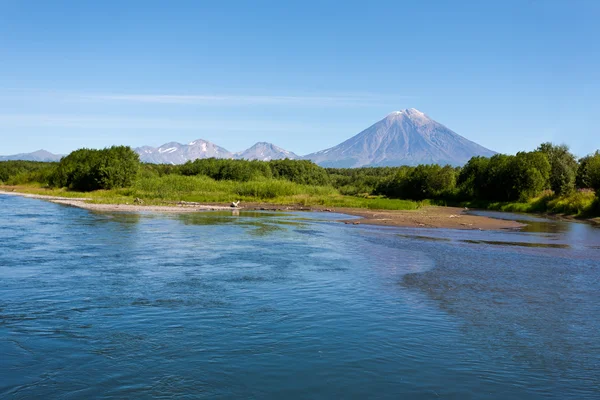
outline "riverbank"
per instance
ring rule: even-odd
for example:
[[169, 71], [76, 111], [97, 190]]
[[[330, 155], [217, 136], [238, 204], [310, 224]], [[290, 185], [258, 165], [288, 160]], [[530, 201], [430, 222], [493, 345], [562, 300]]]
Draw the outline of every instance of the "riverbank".
[[597, 222], [600, 218], [600, 207], [595, 192], [588, 190], [580, 190], [561, 196], [556, 196], [551, 193], [544, 193], [525, 202], [504, 202], [472, 201], [461, 204], [470, 208], [497, 211], [519, 213], [528, 213], [542, 215], [551, 218], [557, 218], [573, 220]]
[[454, 207], [425, 206], [415, 210], [373, 210], [343, 207], [331, 207], [292, 205], [282, 205], [252, 202], [240, 204], [238, 208], [231, 208], [228, 204], [216, 203], [177, 202], [170, 204], [155, 205], [119, 203], [106, 203], [92, 202], [92, 198], [80, 197], [71, 197], [52, 196], [14, 191], [0, 190], [0, 194], [13, 195], [49, 201], [58, 204], [77, 207], [98, 212], [149, 212], [172, 213], [187, 213], [213, 211], [236, 210], [304, 211], [323, 212], [334, 212], [360, 218], [342, 221], [348, 224], [364, 224], [386, 226], [424, 228], [468, 229], [485, 230], [518, 229], [524, 225], [514, 221], [509, 221], [465, 214], [463, 209]]

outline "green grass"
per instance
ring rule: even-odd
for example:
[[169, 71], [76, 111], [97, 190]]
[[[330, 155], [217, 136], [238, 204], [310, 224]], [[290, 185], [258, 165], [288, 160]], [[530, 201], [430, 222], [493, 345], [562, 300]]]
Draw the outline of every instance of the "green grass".
[[600, 202], [594, 192], [589, 190], [579, 190], [568, 195], [562, 196], [555, 196], [549, 192], [525, 202], [485, 202], [477, 201], [464, 203], [464, 205], [474, 208], [478, 208], [509, 212], [532, 213], [538, 213], [559, 214], [585, 218], [593, 217], [600, 215]]
[[133, 203], [135, 198], [140, 198], [147, 204], [158, 205], [181, 201], [208, 203], [228, 203], [232, 201], [253, 202], [289, 205], [399, 210], [417, 210], [423, 203], [409, 200], [399, 200], [373, 196], [350, 196], [340, 194], [338, 190], [330, 186], [317, 186], [297, 184], [286, 180], [262, 179], [245, 182], [227, 181], [217, 181], [205, 176], [166, 175], [161, 177], [153, 176], [140, 176], [132, 187], [123, 189], [103, 190], [88, 192], [80, 192], [63, 189], [52, 189], [33, 184], [18, 186], [15, 190], [22, 192], [65, 197], [85, 197], [96, 203], [120, 204]]
[[178, 200], [210, 203], [229, 202], [239, 200], [243, 202], [261, 202], [285, 205], [319, 206], [401, 210], [412, 210], [420, 207], [419, 203], [408, 200], [396, 200], [377, 197], [366, 197], [344, 196], [331, 186], [317, 186], [296, 184], [289, 181], [270, 179], [255, 180], [247, 182], [223, 181], [216, 181], [210, 178], [202, 176], [188, 176], [170, 175], [161, 177], [143, 178], [139, 179], [131, 190], [133, 196], [147, 200], [180, 201]]
[[[430, 204], [441, 205], [460, 205], [441, 201], [418, 201], [391, 199], [379, 196], [359, 196], [345, 195], [331, 186], [317, 186], [297, 184], [286, 180], [260, 179], [246, 182], [228, 181], [217, 181], [205, 176], [166, 175], [161, 177], [140, 175], [131, 188], [85, 192], [80, 192], [64, 189], [53, 189], [45, 188], [38, 184], [28, 184], [15, 187], [17, 191], [22, 192], [67, 197], [86, 197], [97, 203], [120, 204], [132, 204], [135, 198], [141, 198], [145, 204], [162, 205], [180, 201], [207, 203], [228, 203], [232, 201], [252, 202], [289, 205], [359, 208], [389, 210], [414, 210]], [[467, 207], [512, 212], [562, 214], [588, 218], [600, 216], [600, 201], [593, 191], [577, 191], [569, 195], [560, 197], [546, 193], [527, 202], [494, 202], [474, 201], [459, 204]]]

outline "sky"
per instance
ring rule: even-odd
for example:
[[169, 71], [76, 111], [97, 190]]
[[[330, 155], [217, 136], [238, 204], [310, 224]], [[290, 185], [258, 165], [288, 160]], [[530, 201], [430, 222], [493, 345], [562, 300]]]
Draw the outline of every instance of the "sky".
[[63, 155], [80, 147], [100, 148], [112, 145], [157, 146], [173, 141], [184, 143], [203, 138], [235, 152], [263, 140], [302, 155], [337, 145], [394, 111], [414, 107], [463, 136], [493, 150], [509, 154], [533, 149], [543, 142], [566, 143], [580, 157], [600, 148], [600, 0], [434, 1], [170, 1], [59, 1], [0, 0], [0, 154], [7, 155], [42, 149]]

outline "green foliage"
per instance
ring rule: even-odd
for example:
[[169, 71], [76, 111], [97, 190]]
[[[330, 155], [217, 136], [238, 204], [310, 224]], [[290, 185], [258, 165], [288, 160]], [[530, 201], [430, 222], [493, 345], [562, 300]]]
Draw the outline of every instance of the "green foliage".
[[598, 208], [598, 199], [592, 190], [578, 190], [564, 196], [556, 196], [551, 192], [547, 192], [537, 197], [532, 198], [526, 201], [516, 202], [496, 202], [474, 201], [463, 203], [470, 207], [497, 210], [499, 211], [529, 213], [531, 212], [540, 213], [563, 214], [581, 217], [587, 217], [600, 215], [600, 209]]
[[383, 185], [386, 185], [396, 174], [401, 169], [405, 169], [410, 167], [367, 167], [365, 168], [348, 168], [344, 169], [328, 168], [326, 170], [331, 180], [332, 185], [340, 190], [341, 193], [347, 195], [361, 195], [378, 193], [378, 188]]
[[597, 151], [593, 154], [585, 157], [580, 160], [580, 164], [577, 177], [577, 187], [585, 189], [586, 188], [593, 189], [600, 192], [600, 151]]
[[546, 155], [538, 151], [533, 152], [521, 152], [514, 156], [498, 154], [488, 159], [481, 157], [473, 157], [461, 171], [458, 178], [459, 189], [461, 198], [492, 201], [524, 201], [539, 194], [547, 187], [551, 168]]
[[575, 184], [578, 165], [576, 158], [569, 150], [568, 146], [564, 145], [555, 145], [551, 143], [544, 143], [538, 147], [538, 151], [542, 152], [547, 156], [551, 166], [549, 180], [550, 188], [558, 195], [564, 195], [572, 192], [575, 188]]
[[140, 177], [128, 195], [135, 197], [140, 197], [150, 202], [155, 201], [176, 201], [180, 200], [202, 202], [228, 202], [236, 200], [269, 202], [279, 204], [295, 204], [340, 207], [407, 210], [419, 208], [419, 203], [407, 200], [399, 200], [376, 197], [354, 197], [340, 195], [337, 190], [329, 186], [303, 185], [284, 180], [267, 179], [244, 182], [228, 181], [218, 181], [206, 176], [184, 176], [172, 174], [160, 177], [156, 176]]
[[194, 176], [166, 175], [162, 177], [140, 177], [134, 187], [134, 194], [140, 197], [163, 199], [176, 199], [180, 196], [192, 195], [209, 197], [213, 194], [218, 194], [218, 200], [213, 196], [210, 201], [229, 201], [240, 199], [248, 201], [273, 199], [279, 197], [302, 195], [328, 195], [337, 194], [336, 190], [328, 186], [301, 185], [285, 180], [267, 179], [239, 182], [228, 180], [218, 181], [206, 176]]
[[449, 166], [442, 167], [438, 165], [420, 165], [414, 168], [405, 168], [399, 169], [394, 177], [379, 188], [380, 192], [390, 197], [407, 198], [417, 200], [442, 198], [451, 195], [456, 186], [456, 170]]
[[173, 174], [181, 174], [180, 169], [181, 171], [182, 166], [169, 164], [153, 164], [145, 163], [141, 165], [140, 172], [142, 174], [145, 176], [163, 176]]
[[56, 163], [29, 161], [0, 161], [0, 183], [4, 183], [10, 185], [18, 185], [32, 183], [48, 184], [50, 176], [56, 166]]
[[267, 162], [259, 161], [220, 159], [211, 158], [207, 159], [198, 159], [194, 161], [190, 161], [179, 167], [178, 172], [186, 176], [195, 176], [200, 175], [207, 176], [216, 180], [229, 180], [233, 181], [246, 182], [263, 178], [268, 179], [272, 178], [281, 180], [285, 180], [300, 184], [315, 185], [326, 185], [330, 183], [329, 177], [326, 170], [307, 160], [275, 160]]
[[539, 194], [546, 188], [551, 170], [550, 164], [546, 156], [540, 152], [536, 151], [534, 152], [519, 152], [511, 161], [510, 169], [511, 168], [512, 190], [510, 193], [510, 201], [515, 199], [524, 201]]
[[545, 212], [548, 212], [558, 214], [565, 214], [579, 216], [596, 215], [593, 210], [594, 204], [597, 200], [593, 191], [585, 190], [580, 190], [578, 191], [574, 191], [565, 196], [555, 197], [548, 199], [547, 208]]
[[234, 190], [237, 195], [247, 197], [254, 197], [260, 199], [274, 199], [278, 197], [301, 195], [317, 196], [326, 195], [332, 195], [337, 194], [337, 191], [331, 187], [325, 186], [303, 185], [284, 180], [266, 180], [262, 181], [254, 181], [237, 184]]
[[130, 147], [122, 146], [114, 146], [108, 149], [100, 150], [98, 173], [99, 188], [105, 189], [122, 188], [131, 186], [134, 182], [138, 172], [140, 163], [138, 154], [133, 151]]
[[260, 161], [236, 160], [210, 158], [208, 159], [198, 159], [194, 161], [189, 161], [179, 168], [181, 174], [187, 176], [204, 175], [216, 180], [229, 180], [245, 182], [257, 178], [270, 178], [272, 175], [271, 170], [268, 164]]
[[307, 160], [293, 160], [286, 159], [282, 160], [273, 160], [268, 163], [271, 168], [273, 177], [277, 179], [285, 179], [299, 184], [312, 185], [326, 185], [330, 184], [330, 178], [325, 169]]
[[[108, 189], [104, 194], [95, 192], [88, 194], [99, 201], [120, 201], [139, 197], [151, 202], [179, 201], [226, 202], [236, 200], [270, 202], [280, 204], [295, 204], [382, 209], [414, 209], [427, 202], [440, 205], [468, 202], [476, 207], [528, 212], [555, 212], [579, 215], [600, 215], [600, 151], [583, 158], [578, 163], [566, 147], [543, 143], [536, 151], [519, 153], [515, 155], [496, 155], [490, 158], [474, 157], [462, 168], [434, 165], [345, 169], [323, 168], [307, 160], [287, 160], [259, 161], [216, 159], [199, 159], [182, 165], [144, 164], [140, 168], [137, 155], [128, 147], [117, 147], [101, 150], [80, 149], [63, 158], [60, 163], [41, 163], [21, 161], [0, 162], [0, 184], [37, 184], [82, 191]], [[71, 192], [54, 189], [58, 193], [69, 196]], [[574, 191], [575, 182], [578, 188], [587, 190]]]
[[113, 146], [113, 147], [100, 150], [88, 149], [80, 149], [71, 153], [60, 161], [56, 169], [50, 178], [50, 184], [55, 187], [66, 187], [73, 190], [86, 191], [127, 187], [132, 185], [139, 169], [139, 156], [131, 148], [123, 146]]
[[484, 198], [488, 184], [487, 170], [491, 159], [481, 156], [472, 157], [468, 162], [461, 170], [457, 179], [457, 184], [461, 193], [467, 198], [471, 199], [476, 198]]

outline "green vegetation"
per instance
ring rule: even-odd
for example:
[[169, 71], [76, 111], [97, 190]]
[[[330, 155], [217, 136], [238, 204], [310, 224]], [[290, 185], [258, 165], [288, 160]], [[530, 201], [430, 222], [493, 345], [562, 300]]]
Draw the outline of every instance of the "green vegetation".
[[600, 192], [600, 151], [596, 151], [593, 155], [590, 155], [583, 158], [580, 161], [578, 172], [576, 180], [577, 187], [582, 188], [590, 188]]
[[380, 184], [377, 188], [377, 192], [387, 196], [396, 198], [403, 197], [419, 200], [430, 199], [442, 199], [450, 197], [455, 189], [457, 174], [455, 169], [449, 166], [429, 165], [420, 165], [413, 168], [406, 168], [400, 169], [396, 175], [389, 180]]
[[0, 184], [27, 186], [18, 190], [39, 191], [43, 189], [47, 194], [91, 198], [94, 202], [123, 203], [139, 198], [150, 204], [166, 204], [179, 201], [221, 203], [235, 200], [291, 205], [369, 208], [374, 209], [415, 209], [424, 204], [459, 205], [508, 211], [557, 213], [579, 216], [600, 216], [600, 151], [577, 160], [566, 146], [544, 143], [534, 151], [508, 155], [496, 155], [490, 158], [474, 157], [462, 168], [434, 165], [345, 169], [322, 168], [307, 160], [275, 160], [270, 162], [220, 159], [201, 159], [181, 165], [140, 164], [138, 157], [129, 147], [113, 147], [101, 150], [80, 149], [70, 154], [57, 163], [46, 163], [19, 161], [0, 162]]
[[84, 149], [76, 150], [60, 160], [57, 166], [49, 176], [48, 184], [53, 187], [66, 187], [73, 190], [86, 191], [105, 189], [121, 188], [131, 186], [135, 181], [140, 164], [139, 157], [131, 148], [123, 146], [114, 146], [103, 150]]
[[13, 185], [21, 185], [31, 183], [48, 184], [50, 176], [53, 172], [56, 163], [52, 163], [28, 161], [2, 161], [0, 164], [0, 184]]
[[556, 196], [550, 191], [538, 196], [523, 202], [502, 202], [474, 201], [461, 203], [470, 207], [510, 212], [562, 214], [574, 216], [589, 217], [600, 215], [599, 203], [594, 192], [590, 190], [578, 190], [572, 192], [568, 195], [560, 196]]
[[539, 146], [538, 150], [546, 155], [550, 165], [550, 169], [549, 182], [551, 190], [558, 195], [566, 195], [571, 193], [575, 187], [578, 164], [574, 155], [570, 153], [566, 145], [555, 146], [550, 143], [545, 143]]

